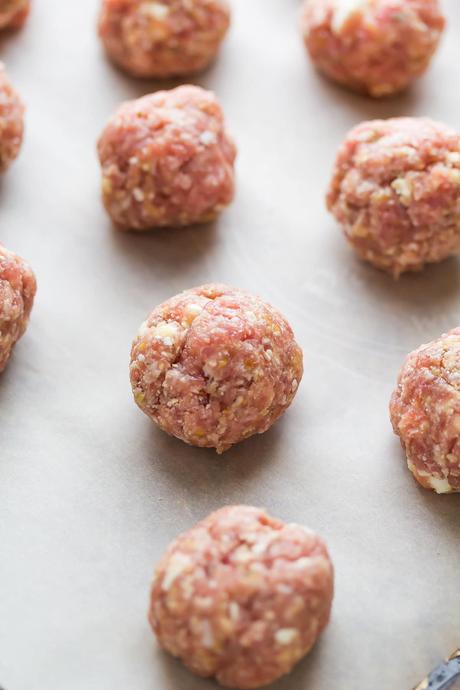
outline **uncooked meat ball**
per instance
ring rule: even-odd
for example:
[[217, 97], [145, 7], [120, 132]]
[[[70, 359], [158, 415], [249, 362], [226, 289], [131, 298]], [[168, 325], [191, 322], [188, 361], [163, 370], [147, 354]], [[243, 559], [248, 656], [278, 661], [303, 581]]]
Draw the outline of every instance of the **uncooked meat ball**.
[[427, 489], [432, 489], [440, 493], [460, 492], [460, 328], [456, 328], [409, 354], [400, 372], [397, 387], [393, 394], [390, 405], [390, 413], [394, 431], [400, 438], [407, 457], [408, 466], [418, 482]]
[[102, 192], [104, 204], [114, 223], [122, 228], [143, 230], [168, 226], [182, 226], [212, 221], [234, 198], [234, 163], [237, 150], [225, 127], [223, 112], [214, 94], [195, 86], [182, 86], [170, 91], [162, 91], [123, 104], [107, 125], [98, 143], [98, 149], [102, 170]]
[[460, 251], [460, 135], [445, 125], [423, 118], [396, 118], [387, 120], [364, 122], [350, 132], [339, 150], [327, 199], [328, 207], [342, 227], [347, 239], [360, 257], [397, 277], [403, 272], [421, 269], [425, 264], [437, 262]]
[[26, 20], [30, 10], [30, 0], [0, 0], [0, 29], [9, 28], [20, 28]]
[[26, 262], [17, 255], [0, 245], [0, 373], [4, 370], [14, 346], [26, 330], [36, 291], [36, 283], [34, 274]]
[[131, 382], [135, 399], [139, 407], [166, 432], [192, 445], [214, 448], [220, 453], [253, 434], [265, 432], [288, 408], [295, 395], [303, 373], [301, 350], [295, 341], [291, 327], [279, 312], [259, 298], [243, 291], [222, 285], [210, 284], [183, 292], [155, 308], [141, 328], [133, 343], [131, 355]]
[[295, 524], [286, 524], [253, 507], [233, 506], [218, 510], [172, 543], [157, 568], [152, 588], [149, 620], [161, 646], [175, 657], [179, 657], [190, 670], [203, 677], [214, 677], [224, 686], [234, 688], [255, 688], [271, 683], [290, 671], [299, 660], [310, 651], [329, 620], [333, 594], [333, 567], [325, 544], [314, 532]]
[[404, 89], [416, 78], [425, 72], [437, 47], [444, 28], [445, 22], [438, 0], [306, 0], [302, 16], [302, 29], [305, 43], [313, 62], [320, 71], [337, 82], [358, 91], [365, 92], [374, 97], [387, 96]]
[[18, 155], [22, 144], [24, 127], [23, 119], [24, 113], [24, 107], [17, 93], [8, 79], [3, 65], [0, 64], [0, 172], [5, 172], [13, 161]]
[[113, 62], [132, 75], [145, 78], [162, 78], [190, 75], [201, 71], [213, 61], [230, 24], [230, 11], [226, 0], [103, 0], [99, 23], [99, 33], [108, 55]]

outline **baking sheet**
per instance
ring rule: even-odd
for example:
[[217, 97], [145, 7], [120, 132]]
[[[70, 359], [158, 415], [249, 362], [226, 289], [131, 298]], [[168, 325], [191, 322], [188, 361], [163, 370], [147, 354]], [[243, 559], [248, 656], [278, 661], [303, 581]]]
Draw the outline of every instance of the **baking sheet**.
[[[37, 0], [24, 31], [1, 41], [1, 55], [27, 103], [27, 136], [21, 157], [0, 184], [0, 240], [30, 260], [38, 276], [39, 290], [31, 324], [0, 382], [0, 685], [7, 690], [211, 690], [216, 684], [196, 678], [157, 649], [146, 622], [148, 589], [154, 565], [171, 539], [211, 511], [229, 502], [262, 505], [278, 517], [312, 526], [327, 539], [336, 567], [336, 596], [331, 624], [312, 654], [272, 690], [408, 690], [460, 643], [460, 496], [438, 497], [416, 487], [388, 421], [387, 403], [405, 352], [460, 323], [460, 260], [452, 260], [396, 282], [355, 260], [325, 208], [323, 198], [336, 148], [347, 130], [360, 120], [379, 116], [428, 115], [460, 128], [459, 63], [460, 4], [455, 0], [444, 0], [451, 25], [430, 74], [406, 95], [380, 103], [352, 95], [318, 78], [306, 61], [297, 30], [298, 0], [233, 0], [234, 23], [218, 63], [197, 82], [218, 92], [239, 147], [237, 200], [216, 225], [142, 235], [114, 232], [100, 206], [95, 140], [117, 102], [151, 91], [156, 85], [127, 79], [105, 62], [94, 32], [96, 0]], [[281, 309], [290, 320], [305, 353], [305, 376], [292, 409], [270, 432], [239, 445], [220, 458], [211, 451], [190, 448], [158, 431], [132, 402], [128, 377], [129, 348], [137, 327], [155, 304], [187, 287], [218, 279], [256, 292]]]

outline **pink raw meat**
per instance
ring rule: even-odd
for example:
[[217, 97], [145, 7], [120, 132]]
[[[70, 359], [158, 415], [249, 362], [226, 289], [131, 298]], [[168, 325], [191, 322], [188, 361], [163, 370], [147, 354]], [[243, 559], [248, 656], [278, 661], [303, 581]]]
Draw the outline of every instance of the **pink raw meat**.
[[236, 148], [225, 127], [222, 109], [212, 93], [195, 86], [182, 86], [170, 91], [161, 91], [122, 105], [110, 121], [99, 140], [98, 149], [102, 170], [102, 191], [104, 204], [114, 223], [122, 228], [142, 230], [165, 226], [181, 226], [211, 221], [232, 201], [234, 194], [234, 166]]
[[103, 0], [99, 21], [99, 34], [110, 59], [127, 72], [137, 77], [152, 78], [161, 78], [190, 75], [201, 71], [213, 61], [230, 24], [230, 8], [225, 0]]
[[152, 586], [149, 620], [161, 646], [174, 656], [179, 657], [190, 670], [203, 677], [214, 677], [224, 686], [235, 688], [257, 688], [272, 682], [289, 672], [302, 657], [308, 653], [329, 621], [333, 594], [333, 568], [326, 546], [320, 537], [302, 526], [284, 523], [268, 516], [263, 510], [245, 506], [231, 506], [215, 512], [173, 542], [158, 566]]
[[14, 346], [26, 330], [36, 291], [36, 281], [32, 270], [24, 260], [0, 245], [0, 373], [4, 370]]
[[303, 373], [302, 352], [295, 340], [291, 327], [279, 312], [259, 298], [237, 289], [213, 284], [186, 291], [172, 298], [153, 310], [134, 341], [131, 354], [131, 381], [135, 399], [140, 408], [166, 432], [192, 445], [216, 448], [220, 454], [234, 444], [256, 433], [263, 433], [287, 410], [295, 395]]
[[446, 125], [423, 118], [396, 118], [362, 123], [349, 133], [339, 150], [327, 198], [328, 207], [343, 228], [346, 238], [361, 258], [397, 276], [406, 271], [420, 270], [427, 263], [438, 262], [460, 250], [460, 135]]
[[17, 93], [8, 79], [3, 65], [0, 64], [0, 172], [5, 172], [16, 157], [18, 156], [22, 143], [24, 127], [23, 119], [24, 113], [24, 107]]
[[460, 328], [456, 328], [409, 354], [400, 373], [397, 387], [393, 394], [390, 405], [390, 414], [395, 433], [399, 436], [406, 453], [409, 468], [418, 482], [426, 488], [434, 490], [438, 493], [460, 492]]
[[438, 0], [305, 0], [302, 16], [302, 30], [306, 46], [316, 67], [330, 78], [352, 89], [365, 92], [374, 97], [387, 96], [404, 89], [416, 78], [425, 72], [437, 47], [445, 25], [445, 20]]

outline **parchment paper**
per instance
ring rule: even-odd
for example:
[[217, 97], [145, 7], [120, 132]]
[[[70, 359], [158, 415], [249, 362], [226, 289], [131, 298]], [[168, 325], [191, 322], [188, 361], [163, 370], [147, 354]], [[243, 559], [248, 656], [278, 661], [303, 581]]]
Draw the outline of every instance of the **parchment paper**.
[[[460, 496], [439, 497], [416, 487], [388, 420], [387, 405], [402, 359], [409, 350], [460, 323], [460, 260], [454, 259], [397, 282], [354, 259], [323, 202], [336, 148], [349, 128], [363, 119], [399, 115], [428, 115], [460, 128], [460, 6], [457, 0], [444, 0], [451, 25], [429, 75], [402, 98], [374, 102], [348, 93], [322, 80], [308, 65], [298, 33], [298, 0], [232, 0], [235, 22], [216, 65], [196, 82], [217, 91], [239, 147], [237, 200], [216, 225], [141, 235], [114, 232], [100, 205], [95, 140], [116, 104], [159, 87], [126, 78], [106, 63], [95, 35], [96, 0], [36, 0], [26, 29], [1, 41], [1, 56], [27, 104], [27, 135], [21, 157], [0, 183], [0, 241], [30, 260], [38, 276], [39, 290], [30, 326], [0, 382], [0, 685], [7, 690], [212, 690], [216, 684], [196, 678], [158, 650], [145, 620], [149, 585], [154, 565], [171, 539], [214, 509], [231, 502], [261, 505], [278, 517], [312, 526], [327, 539], [336, 567], [336, 596], [331, 624], [313, 653], [272, 690], [408, 690], [460, 643]], [[159, 432], [132, 402], [128, 377], [129, 345], [141, 321], [155, 304], [185, 288], [218, 279], [259, 293], [287, 315], [305, 352], [305, 376], [292, 409], [269, 433], [245, 442], [220, 457], [209, 451], [191, 448]]]

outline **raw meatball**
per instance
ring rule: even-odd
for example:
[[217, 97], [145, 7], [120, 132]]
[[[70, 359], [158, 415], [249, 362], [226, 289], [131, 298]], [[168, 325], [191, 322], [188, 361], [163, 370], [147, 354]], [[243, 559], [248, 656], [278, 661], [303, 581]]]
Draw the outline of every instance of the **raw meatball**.
[[98, 149], [102, 170], [102, 191], [104, 204], [114, 223], [120, 227], [144, 230], [163, 226], [182, 226], [211, 221], [234, 199], [234, 164], [237, 149], [225, 128], [222, 109], [212, 93], [195, 86], [182, 86], [169, 91], [162, 91], [123, 104], [107, 125], [98, 143]]
[[26, 20], [30, 10], [30, 0], [0, 0], [0, 29], [9, 28], [20, 28]]
[[390, 415], [395, 433], [399, 436], [407, 456], [408, 466], [418, 482], [426, 488], [433, 489], [438, 493], [447, 493], [460, 490], [460, 328], [456, 328], [433, 342], [423, 345], [417, 350], [409, 354], [400, 373], [397, 387], [393, 394], [390, 405]]
[[26, 330], [36, 291], [36, 284], [35, 277], [31, 269], [25, 261], [0, 245], [0, 373], [4, 370], [15, 343], [19, 340]]
[[302, 17], [302, 28], [306, 46], [316, 67], [330, 78], [353, 89], [367, 93], [374, 97], [387, 96], [404, 89], [416, 78], [425, 72], [438, 45], [445, 23], [438, 0], [306, 0]]
[[109, 57], [119, 66], [129, 73], [137, 77], [152, 78], [163, 78], [189, 75], [201, 71], [213, 61], [230, 24], [230, 11], [226, 0], [103, 0], [99, 23], [99, 33]]
[[215, 448], [220, 453], [253, 434], [265, 432], [285, 411], [293, 400], [303, 373], [302, 352], [294, 339], [292, 329], [280, 313], [259, 298], [240, 290], [222, 285], [211, 284], [188, 290], [170, 299], [155, 309], [141, 327], [132, 347], [130, 372], [134, 397], [139, 407], [166, 432], [192, 445]]
[[217, 511], [172, 543], [157, 568], [152, 588], [149, 620], [161, 646], [173, 655], [180, 658], [189, 669], [202, 677], [214, 677], [224, 686], [235, 688], [256, 688], [274, 681], [290, 671], [299, 660], [310, 650], [329, 621], [333, 592], [333, 568], [325, 543], [310, 530], [295, 524], [286, 524], [270, 517], [261, 509], [235, 505]]
[[339, 150], [327, 199], [328, 208], [342, 226], [347, 239], [361, 258], [397, 276], [406, 271], [420, 270], [426, 263], [437, 262], [460, 251], [460, 135], [445, 125], [422, 118], [396, 118], [362, 123], [350, 132]]
[[23, 119], [24, 113], [24, 107], [17, 93], [8, 79], [3, 65], [0, 62], [0, 172], [5, 172], [15, 158], [18, 156], [22, 143], [24, 127]]

